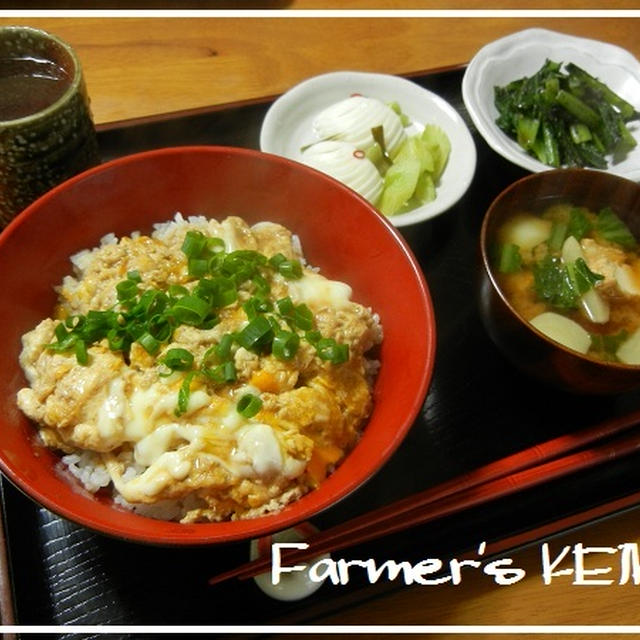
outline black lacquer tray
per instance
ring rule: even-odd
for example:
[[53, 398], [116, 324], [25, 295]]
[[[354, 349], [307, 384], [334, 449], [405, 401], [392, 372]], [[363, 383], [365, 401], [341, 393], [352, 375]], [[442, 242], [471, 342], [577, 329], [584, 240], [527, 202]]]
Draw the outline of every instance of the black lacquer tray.
[[[494, 197], [506, 186], [526, 173], [496, 155], [475, 131], [461, 100], [462, 67], [412, 76], [412, 80], [445, 98], [460, 112], [473, 133], [478, 153], [477, 173], [469, 191], [456, 206], [438, 218], [401, 230], [420, 262], [430, 288], [437, 320], [437, 356], [433, 381], [421, 413], [404, 443], [380, 472], [356, 492], [312, 521], [319, 529], [446, 480], [471, 469], [549, 438], [582, 428], [640, 406], [640, 393], [605, 398], [575, 396], [548, 389], [519, 374], [490, 341], [480, 321], [476, 300], [477, 244], [483, 214]], [[356, 578], [344, 587], [325, 585], [310, 598], [293, 604], [267, 598], [250, 579], [208, 586], [207, 579], [248, 559], [248, 543], [190, 549], [154, 548], [107, 538], [67, 522], [32, 502], [4, 479], [2, 485], [7, 556], [15, 622], [21, 625], [235, 625], [312, 624], [329, 614], [337, 616], [348, 607], [402, 586], [400, 582], [372, 585]], [[507, 499], [342, 552], [337, 557], [418, 560], [429, 557], [445, 557], [477, 547], [480, 541], [497, 541], [597, 507], [607, 513], [606, 505], [633, 504], [640, 489], [640, 455], [633, 455]], [[103, 159], [158, 147], [194, 144], [216, 144], [258, 148], [260, 125], [272, 100], [267, 100], [109, 125], [98, 131]]]

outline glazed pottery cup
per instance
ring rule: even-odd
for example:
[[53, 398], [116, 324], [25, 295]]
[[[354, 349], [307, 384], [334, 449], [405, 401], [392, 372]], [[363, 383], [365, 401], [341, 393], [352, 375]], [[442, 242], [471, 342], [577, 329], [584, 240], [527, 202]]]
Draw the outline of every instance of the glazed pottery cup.
[[0, 27], [0, 229], [18, 213], [38, 197], [59, 183], [89, 167], [98, 163], [98, 147], [81, 66], [73, 50], [57, 37], [37, 29], [21, 26]]

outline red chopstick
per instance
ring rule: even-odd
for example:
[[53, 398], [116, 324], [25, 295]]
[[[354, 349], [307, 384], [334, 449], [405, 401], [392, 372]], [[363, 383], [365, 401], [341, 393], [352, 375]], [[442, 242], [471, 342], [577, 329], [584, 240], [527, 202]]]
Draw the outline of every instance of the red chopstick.
[[[310, 548], [282, 554], [288, 564], [307, 561], [324, 553], [335, 551], [416, 526], [532, 487], [640, 450], [640, 434], [631, 434], [611, 442], [606, 441], [640, 424], [640, 410], [576, 433], [558, 437], [489, 464], [430, 489], [417, 493], [318, 533], [306, 540]], [[247, 579], [268, 570], [271, 564], [271, 557], [265, 556], [213, 577], [208, 582], [213, 585], [231, 578]], [[584, 447], [605, 442], [588, 450]]]

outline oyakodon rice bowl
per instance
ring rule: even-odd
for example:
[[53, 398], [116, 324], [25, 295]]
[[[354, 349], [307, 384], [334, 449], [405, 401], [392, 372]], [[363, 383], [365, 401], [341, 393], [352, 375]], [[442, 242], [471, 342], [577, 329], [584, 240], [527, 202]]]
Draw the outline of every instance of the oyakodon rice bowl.
[[375, 350], [383, 336], [376, 313], [352, 300], [349, 284], [330, 280], [306, 264], [297, 237], [282, 225], [264, 221], [250, 226], [238, 216], [220, 220], [176, 215], [173, 221], [155, 225], [152, 235], [106, 236], [98, 247], [73, 255], [74, 274], [63, 278], [55, 313], [24, 335], [20, 361], [29, 385], [17, 392], [18, 407], [38, 425], [40, 438], [46, 446], [61, 452], [62, 461], [89, 491], [112, 491], [117, 503], [151, 517], [192, 522], [251, 518], [277, 511], [319, 485], [354, 446], [372, 408], [372, 389], [377, 369]]

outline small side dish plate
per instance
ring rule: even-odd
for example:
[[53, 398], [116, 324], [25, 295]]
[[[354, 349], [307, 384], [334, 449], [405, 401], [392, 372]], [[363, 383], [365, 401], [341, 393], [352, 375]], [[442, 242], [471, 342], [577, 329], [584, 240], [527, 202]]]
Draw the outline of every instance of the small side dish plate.
[[[534, 74], [547, 59], [562, 63], [573, 62], [608, 85], [611, 89], [640, 109], [640, 62], [626, 50], [611, 44], [543, 29], [534, 28], [518, 32], [495, 41], [482, 48], [470, 62], [463, 78], [462, 87], [463, 100], [474, 124], [489, 146], [500, 155], [517, 165], [533, 172], [551, 169], [527, 154], [516, 142], [508, 137], [495, 123], [498, 113], [494, 103], [494, 86], [503, 86], [516, 79]], [[640, 120], [629, 123], [632, 134], [639, 144], [620, 161], [610, 165], [607, 171], [636, 181], [640, 181]]]
[[408, 133], [417, 133], [427, 124], [435, 124], [442, 128], [451, 142], [451, 152], [448, 163], [437, 187], [435, 200], [411, 211], [386, 218], [396, 227], [406, 226], [424, 221], [450, 209], [466, 192], [474, 176], [476, 164], [476, 149], [470, 132], [460, 115], [447, 101], [407, 79], [392, 75], [347, 71], [339, 71], [312, 77], [295, 86], [276, 100], [268, 111], [263, 122], [260, 138], [260, 150], [302, 162], [301, 148], [317, 140], [313, 130], [313, 119], [325, 108], [354, 94], [376, 98], [386, 103], [397, 102], [411, 122]]

